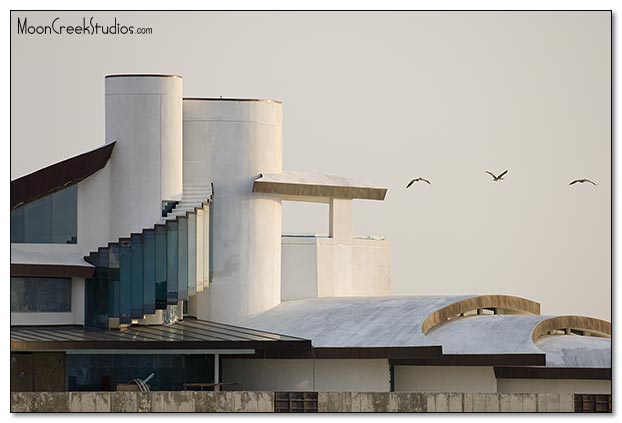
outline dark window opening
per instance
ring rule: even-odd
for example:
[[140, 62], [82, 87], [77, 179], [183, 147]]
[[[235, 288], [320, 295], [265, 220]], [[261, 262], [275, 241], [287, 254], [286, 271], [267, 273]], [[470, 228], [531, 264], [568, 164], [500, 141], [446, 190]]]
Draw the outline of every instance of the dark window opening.
[[71, 312], [71, 278], [66, 278], [11, 277], [10, 287], [11, 303], [11, 312]]

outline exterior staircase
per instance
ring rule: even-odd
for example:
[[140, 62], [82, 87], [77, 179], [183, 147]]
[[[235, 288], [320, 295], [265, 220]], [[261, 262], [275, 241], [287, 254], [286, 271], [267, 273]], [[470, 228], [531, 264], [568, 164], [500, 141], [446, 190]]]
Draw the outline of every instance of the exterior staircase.
[[154, 316], [162, 314], [165, 320], [171, 320], [170, 315], [180, 315], [183, 311], [177, 309], [181, 301], [187, 301], [208, 286], [210, 279], [210, 226], [210, 210], [213, 199], [213, 188], [204, 186], [185, 186], [180, 202], [163, 203], [163, 215], [161, 220], [152, 227], [143, 229], [140, 233], [133, 233], [90, 253], [84, 260], [94, 265], [96, 269], [92, 278], [86, 281], [85, 298], [85, 326], [111, 329], [151, 321], [160, 322]]

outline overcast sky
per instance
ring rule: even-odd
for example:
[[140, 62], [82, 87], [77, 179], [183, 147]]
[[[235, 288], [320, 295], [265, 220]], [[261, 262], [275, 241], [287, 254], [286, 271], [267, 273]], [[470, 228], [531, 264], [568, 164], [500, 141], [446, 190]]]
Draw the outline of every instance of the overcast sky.
[[[610, 12], [327, 12], [57, 13], [20, 12], [12, 14], [11, 43], [11, 178], [15, 178], [104, 143], [104, 75], [112, 73], [172, 73], [184, 76], [184, 95], [281, 99], [284, 112], [284, 169], [341, 175], [389, 187], [385, 202], [357, 201], [354, 207], [354, 230], [360, 234], [383, 234], [390, 241], [394, 295], [463, 294], [511, 294], [540, 301], [543, 314], [581, 314], [611, 320], [611, 271]], [[28, 25], [49, 25], [56, 16], [62, 25], [76, 25], [92, 16], [101, 23], [153, 28], [152, 35], [117, 36], [17, 35], [17, 18], [28, 18]], [[328, 210], [324, 205], [285, 204], [282, 223], [285, 232], [328, 232]], [[509, 169], [506, 180], [495, 184], [484, 171], [500, 172]], [[430, 179], [432, 186], [417, 184], [406, 191], [406, 182], [420, 176]], [[590, 178], [599, 184], [567, 184], [576, 178]]]

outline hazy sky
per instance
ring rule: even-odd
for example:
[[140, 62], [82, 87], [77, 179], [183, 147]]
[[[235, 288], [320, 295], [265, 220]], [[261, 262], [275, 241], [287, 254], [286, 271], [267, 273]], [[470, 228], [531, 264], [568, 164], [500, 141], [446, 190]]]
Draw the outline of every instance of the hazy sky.
[[[512, 294], [540, 301], [543, 314], [581, 314], [610, 320], [611, 272], [610, 12], [327, 12], [57, 13], [24, 12], [11, 15], [11, 175], [12, 179], [104, 143], [104, 75], [111, 73], [171, 73], [183, 75], [185, 96], [275, 98], [284, 101], [284, 169], [337, 174], [389, 187], [385, 202], [357, 201], [354, 207], [354, 229], [357, 234], [384, 234], [390, 242], [394, 294]], [[92, 16], [101, 23], [153, 28], [152, 35], [117, 36], [17, 35], [17, 17], [28, 17], [28, 25], [49, 25], [56, 16], [62, 25], [75, 25]], [[328, 209], [322, 205], [286, 203], [283, 213], [284, 232], [328, 232]], [[432, 186], [418, 185], [405, 191], [406, 182], [419, 175], [431, 180]], [[509, 168], [505, 181], [493, 184], [485, 169], [497, 173]], [[592, 178], [598, 185], [567, 185], [573, 178]]]

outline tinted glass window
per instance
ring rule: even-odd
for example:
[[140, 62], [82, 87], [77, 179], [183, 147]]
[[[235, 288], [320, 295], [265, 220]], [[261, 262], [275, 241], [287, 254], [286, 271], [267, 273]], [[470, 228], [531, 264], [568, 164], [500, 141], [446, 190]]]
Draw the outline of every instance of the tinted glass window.
[[10, 289], [11, 301], [11, 312], [71, 312], [71, 278], [39, 278], [31, 277], [27, 278], [15, 277], [11, 277], [11, 285]]
[[11, 242], [18, 243], [48, 243], [75, 244], [77, 240], [77, 184], [32, 202], [18, 208], [11, 212]]

